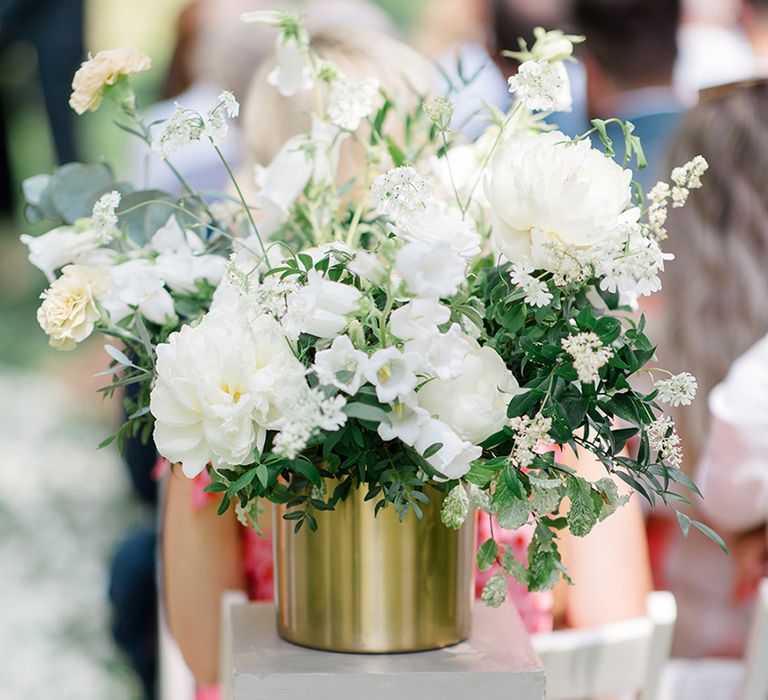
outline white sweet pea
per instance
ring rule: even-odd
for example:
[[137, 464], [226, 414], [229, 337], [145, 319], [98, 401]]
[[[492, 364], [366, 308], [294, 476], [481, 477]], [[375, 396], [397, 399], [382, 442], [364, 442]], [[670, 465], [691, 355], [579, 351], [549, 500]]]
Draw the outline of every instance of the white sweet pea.
[[398, 309], [392, 312], [390, 316], [390, 330], [393, 335], [402, 340], [408, 340], [432, 334], [437, 331], [437, 327], [447, 322], [450, 317], [450, 310], [442, 304], [432, 299], [413, 299]]
[[358, 290], [349, 285], [328, 280], [322, 277], [318, 271], [313, 269], [308, 272], [306, 285], [291, 293], [287, 302], [287, 312], [283, 319], [283, 325], [289, 337], [296, 338], [300, 332], [304, 332], [322, 338], [335, 338], [347, 324], [347, 316], [358, 308], [361, 294]]
[[478, 444], [505, 426], [507, 406], [513, 395], [519, 391], [519, 385], [496, 351], [487, 346], [480, 347], [476, 341], [468, 339], [469, 351], [465, 356], [463, 366], [457, 378], [447, 381], [436, 379], [427, 382], [418, 392], [419, 404], [446, 423], [463, 439]]
[[60, 269], [71, 263], [87, 264], [92, 262], [93, 253], [105, 242], [103, 235], [97, 228], [91, 226], [87, 219], [78, 221], [74, 226], [61, 226], [38, 236], [32, 236], [25, 234], [20, 237], [21, 242], [29, 248], [29, 261], [44, 273], [51, 283], [55, 278], [55, 270]]
[[451, 380], [459, 376], [464, 371], [464, 362], [470, 347], [459, 325], [454, 323], [446, 333], [440, 333], [436, 331], [405, 342], [404, 351], [412, 353], [418, 356], [427, 372], [441, 380]]
[[450, 209], [441, 201], [434, 199], [430, 199], [426, 203], [424, 208], [415, 211], [407, 217], [401, 218], [393, 228], [398, 236], [407, 241], [429, 244], [445, 241], [456, 255], [469, 258], [481, 253], [481, 238], [471, 217], [463, 217], [459, 209]]
[[382, 440], [387, 441], [397, 439], [408, 445], [412, 446], [418, 438], [423, 426], [430, 418], [428, 412], [419, 406], [415, 393], [410, 392], [391, 405], [391, 410], [388, 414], [389, 421], [384, 421], [379, 424], [377, 431]]
[[116, 324], [132, 312], [131, 306], [138, 307], [139, 312], [147, 319], [158, 324], [175, 321], [176, 316], [172, 297], [166, 289], [158, 268], [149, 260], [137, 259], [109, 268], [111, 282], [109, 291], [102, 300], [103, 306], [110, 316], [111, 321]]
[[317, 352], [315, 356], [314, 369], [320, 383], [326, 386], [333, 386], [350, 395], [354, 395], [358, 390], [364, 378], [368, 357], [365, 353], [355, 348], [348, 336], [344, 335], [335, 338], [329, 349]]
[[443, 241], [430, 245], [419, 243], [407, 243], [396, 255], [396, 270], [404, 281], [409, 292], [416, 296], [435, 299], [450, 297], [454, 295], [466, 277], [466, 263], [452, 251], [449, 245]]
[[276, 66], [267, 76], [267, 82], [276, 88], [283, 97], [290, 97], [300, 92], [312, 89], [315, 83], [306, 40], [303, 36], [300, 41], [293, 35], [281, 34], [277, 35], [275, 48]]
[[445, 423], [439, 420], [430, 419], [422, 425], [417, 439], [414, 444], [414, 448], [422, 454], [435, 444], [442, 445], [438, 451], [427, 459], [431, 466], [448, 479], [457, 479], [462, 477], [470, 471], [471, 463], [481, 457], [482, 449], [464, 440]]
[[366, 379], [375, 386], [378, 400], [383, 403], [390, 403], [409, 394], [415, 387], [418, 381], [415, 373], [420, 363], [420, 358], [410, 353], [404, 353], [394, 347], [389, 347], [378, 350], [370, 357], [365, 370]]

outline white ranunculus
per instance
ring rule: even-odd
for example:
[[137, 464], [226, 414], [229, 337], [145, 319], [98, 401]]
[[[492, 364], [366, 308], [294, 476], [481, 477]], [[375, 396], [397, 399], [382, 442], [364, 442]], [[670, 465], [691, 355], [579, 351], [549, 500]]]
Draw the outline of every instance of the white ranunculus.
[[560, 131], [540, 134], [528, 134], [511, 139], [496, 153], [485, 183], [486, 193], [492, 209], [494, 243], [501, 253], [511, 262], [531, 262], [531, 233], [538, 230], [545, 237], [570, 247], [589, 248], [620, 237], [627, 223], [638, 218], [640, 211], [631, 208], [631, 171], [624, 169], [585, 140], [572, 144]]
[[417, 384], [416, 372], [421, 359], [411, 353], [404, 353], [394, 347], [388, 347], [376, 351], [369, 359], [365, 368], [366, 379], [375, 386], [378, 400], [383, 403], [390, 403], [411, 393]]
[[482, 347], [474, 340], [468, 339], [469, 351], [466, 355], [460, 375], [455, 379], [446, 381], [435, 379], [428, 382], [418, 392], [419, 404], [450, 426], [462, 438], [477, 445], [505, 426], [507, 406], [513, 395], [519, 391], [519, 385], [496, 351], [487, 346]]
[[91, 334], [100, 315], [95, 302], [105, 293], [109, 285], [109, 277], [105, 269], [76, 265], [69, 265], [63, 268], [62, 274], [41, 296], [43, 302], [37, 312], [37, 319], [39, 324], [49, 337], [49, 345], [60, 350], [71, 350]]
[[315, 356], [314, 368], [320, 383], [326, 386], [334, 386], [350, 395], [354, 395], [358, 390], [363, 380], [368, 357], [365, 353], [355, 348], [348, 336], [344, 335], [335, 338], [330, 348], [317, 352]]
[[161, 254], [154, 260], [160, 276], [171, 290], [183, 293], [193, 293], [196, 289], [196, 282], [203, 280], [214, 286], [218, 285], [222, 278], [226, 265], [226, 260], [220, 256], [203, 253], [205, 245], [198, 235], [190, 230], [182, 231], [175, 216], [171, 216], [165, 225], [156, 232], [150, 242], [151, 247]]
[[274, 86], [283, 97], [290, 97], [300, 92], [312, 89], [314, 85], [313, 73], [306, 42], [297, 40], [294, 36], [287, 36], [281, 33], [277, 36], [275, 48], [276, 60], [276, 66], [267, 77], [268, 84]]
[[304, 332], [322, 338], [335, 338], [347, 324], [347, 316], [357, 309], [362, 295], [359, 290], [352, 286], [323, 278], [318, 271], [313, 269], [308, 272], [306, 285], [292, 292], [288, 298], [286, 315], [283, 319], [283, 325], [289, 337], [297, 338], [299, 333]]
[[401, 238], [407, 241], [429, 244], [444, 242], [448, 244], [453, 252], [463, 257], [473, 257], [481, 252], [481, 238], [477, 231], [473, 220], [469, 217], [464, 218], [458, 209], [451, 209], [438, 200], [430, 199], [424, 209], [418, 210], [398, 221], [393, 227], [396, 234]]
[[89, 226], [87, 220], [82, 220], [73, 226], [61, 226], [38, 236], [22, 235], [19, 240], [29, 248], [29, 262], [42, 271], [51, 283], [55, 278], [55, 270], [63, 268], [66, 264], [75, 263], [87, 264], [91, 262], [90, 258], [95, 251], [105, 242], [102, 234], [97, 228]]
[[155, 419], [154, 437], [158, 451], [173, 463], [181, 463], [185, 475], [192, 478], [202, 471], [210, 461], [215, 467], [239, 465], [250, 461], [253, 451], [263, 448], [266, 432], [280, 422], [298, 387], [306, 386], [302, 366], [292, 353], [275, 321], [265, 316], [260, 318], [253, 328], [238, 314], [209, 313], [196, 327], [186, 326], [157, 347], [157, 380], [151, 394], [150, 409]]
[[109, 291], [102, 300], [103, 305], [113, 323], [117, 323], [132, 312], [131, 306], [136, 306], [143, 316], [154, 323], [161, 324], [174, 321], [176, 317], [173, 299], [165, 287], [158, 268], [153, 262], [145, 259], [137, 259], [109, 268], [111, 283]]
[[407, 243], [396, 255], [396, 270], [404, 281], [409, 292], [419, 297], [438, 299], [450, 297], [454, 295], [466, 277], [466, 262], [454, 253], [447, 242], [439, 242], [431, 245], [420, 243]]
[[418, 438], [421, 430], [425, 423], [430, 419], [427, 411], [419, 406], [415, 394], [411, 392], [401, 397], [399, 401], [391, 405], [392, 410], [388, 414], [388, 421], [384, 421], [379, 424], [377, 431], [382, 440], [387, 441], [397, 439], [408, 445], [412, 446]]
[[458, 377], [464, 369], [464, 361], [469, 350], [469, 345], [458, 323], [454, 323], [447, 332], [441, 333], [436, 331], [405, 342], [404, 351], [412, 353], [420, 358], [424, 369], [430, 374], [442, 380], [449, 380]]
[[390, 316], [390, 330], [395, 337], [404, 340], [409, 340], [432, 334], [437, 331], [437, 327], [447, 322], [450, 318], [450, 310], [442, 304], [432, 299], [413, 299], [398, 309], [392, 312]]
[[457, 479], [462, 477], [470, 471], [471, 463], [481, 457], [482, 449], [464, 440], [445, 423], [439, 420], [429, 419], [420, 428], [419, 435], [414, 444], [414, 448], [423, 455], [434, 444], [441, 444], [442, 446], [435, 454], [427, 458], [429, 464], [448, 479]]

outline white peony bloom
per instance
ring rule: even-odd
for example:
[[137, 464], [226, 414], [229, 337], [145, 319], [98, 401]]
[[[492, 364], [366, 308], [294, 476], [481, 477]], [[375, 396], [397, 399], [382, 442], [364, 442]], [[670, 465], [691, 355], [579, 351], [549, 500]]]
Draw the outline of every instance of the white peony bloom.
[[570, 112], [572, 108], [572, 98], [568, 74], [562, 62], [551, 63], [546, 60], [529, 60], [524, 62], [519, 66], [518, 73], [507, 80], [510, 93], [517, 93], [524, 106], [533, 111], [547, 111]]
[[322, 277], [318, 271], [313, 269], [307, 273], [307, 284], [290, 294], [287, 301], [287, 312], [283, 318], [283, 325], [289, 337], [296, 338], [303, 332], [322, 338], [335, 338], [347, 324], [347, 316], [357, 310], [362, 295], [360, 291], [350, 285], [331, 281]]
[[79, 114], [89, 111], [96, 111], [102, 102], [104, 89], [115, 84], [122, 75], [128, 76], [148, 70], [151, 66], [151, 60], [147, 55], [134, 48], [122, 48], [110, 50], [100, 51], [94, 56], [89, 54], [88, 60], [84, 62], [75, 74], [72, 84], [73, 91], [69, 101], [70, 107]]
[[384, 266], [375, 253], [364, 251], [359, 251], [354, 254], [353, 260], [348, 263], [347, 268], [348, 270], [362, 279], [375, 284], [380, 284], [384, 278], [386, 273]]
[[411, 392], [401, 397], [396, 403], [391, 404], [392, 409], [388, 414], [389, 421], [381, 422], [376, 430], [383, 441], [398, 439], [408, 445], [413, 446], [419, 435], [423, 426], [430, 418], [428, 412], [419, 406], [415, 394]]
[[451, 380], [459, 376], [464, 371], [464, 362], [469, 350], [469, 344], [465, 338], [459, 324], [454, 323], [446, 333], [435, 332], [407, 341], [404, 346], [404, 351], [417, 355], [421, 360], [423, 368], [430, 374], [441, 380]]
[[294, 394], [306, 385], [303, 367], [293, 355], [276, 322], [266, 316], [261, 317], [253, 328], [238, 314], [209, 313], [196, 327], [186, 326], [157, 347], [157, 380], [151, 394], [150, 409], [155, 419], [154, 439], [159, 452], [173, 463], [181, 463], [184, 474], [191, 479], [198, 474], [211, 462], [214, 467], [239, 465], [249, 463], [255, 450], [262, 450], [267, 431], [284, 418], [286, 408], [294, 399]]
[[348, 336], [344, 335], [335, 338], [329, 349], [317, 352], [315, 356], [314, 369], [320, 383], [326, 386], [334, 386], [350, 395], [354, 395], [358, 390], [363, 380], [368, 357], [365, 353], [355, 348]]
[[506, 410], [511, 399], [519, 390], [519, 385], [496, 351], [487, 346], [480, 347], [476, 341], [468, 338], [469, 350], [465, 357], [460, 375], [455, 379], [447, 381], [436, 379], [426, 383], [418, 392], [419, 404], [450, 426], [461, 438], [477, 444], [503, 428], [506, 422]]
[[182, 231], [176, 217], [172, 215], [164, 226], [154, 233], [149, 245], [161, 254], [154, 260], [160, 276], [170, 289], [177, 292], [190, 294], [196, 291], [196, 282], [203, 280], [216, 287], [220, 282], [227, 264], [224, 258], [217, 255], [204, 254], [205, 245], [198, 235], [190, 230]]
[[416, 296], [434, 299], [452, 297], [466, 278], [466, 262], [454, 253], [446, 242], [440, 242], [432, 245], [417, 243], [407, 243], [396, 255], [396, 270], [404, 281], [409, 292]]
[[532, 233], [538, 230], [546, 240], [553, 240], [569, 247], [588, 248], [624, 236], [627, 225], [638, 220], [639, 210], [631, 208], [631, 189], [632, 171], [624, 169], [584, 140], [572, 145], [560, 131], [540, 134], [528, 134], [511, 139], [496, 153], [485, 183], [486, 194], [492, 209], [494, 243], [502, 254], [512, 262], [531, 261]]
[[73, 226], [62, 226], [51, 230], [44, 234], [37, 236], [24, 235], [20, 236], [21, 242], [29, 248], [29, 261], [44, 273], [51, 283], [55, 278], [55, 270], [60, 269], [70, 263], [88, 264], [92, 262], [93, 254], [105, 242], [102, 234], [99, 229], [91, 226], [88, 220], [80, 220]]
[[432, 299], [413, 299], [398, 309], [392, 312], [390, 316], [390, 331], [397, 338], [404, 340], [419, 338], [437, 331], [437, 327], [447, 322], [450, 318], [450, 311], [447, 307]]
[[470, 471], [472, 462], [480, 458], [482, 454], [482, 449], [464, 440], [445, 423], [439, 420], [429, 419], [422, 426], [413, 447], [423, 455], [432, 446], [436, 444], [443, 445], [435, 454], [427, 458], [431, 466], [448, 479], [457, 479], [462, 477]]
[[100, 315], [96, 303], [109, 287], [109, 277], [105, 269], [76, 265], [68, 265], [62, 270], [62, 274], [41, 296], [43, 302], [37, 312], [37, 319], [39, 324], [49, 337], [49, 345], [60, 350], [71, 350], [91, 334]]
[[173, 299], [166, 289], [158, 267], [147, 259], [138, 259], [108, 268], [111, 281], [109, 292], [104, 296], [102, 303], [111, 320], [115, 324], [133, 312], [131, 307], [138, 307], [138, 311], [147, 319], [159, 325], [176, 320]]
[[375, 109], [375, 98], [379, 95], [380, 81], [372, 76], [358, 82], [351, 81], [347, 78], [342, 76], [333, 81], [331, 85], [330, 97], [327, 112], [329, 118], [332, 123], [342, 129], [349, 131], [357, 131], [363, 119], [369, 116]]
[[393, 229], [398, 236], [406, 241], [430, 244], [445, 241], [457, 255], [469, 258], [476, 256], [481, 252], [481, 238], [471, 217], [463, 217], [459, 210], [448, 208], [444, 203], [434, 199], [429, 199], [424, 207], [403, 218], [399, 219]]
[[378, 400], [383, 403], [390, 403], [411, 393], [418, 381], [415, 373], [420, 363], [420, 358], [410, 353], [404, 353], [394, 347], [387, 347], [377, 351], [370, 357], [365, 369], [365, 376], [368, 381], [375, 386]]
[[410, 166], [402, 166], [390, 170], [376, 177], [371, 187], [372, 205], [380, 214], [388, 216], [394, 221], [398, 221], [424, 209], [432, 193], [432, 186]]
[[276, 66], [267, 76], [268, 84], [274, 86], [283, 97], [290, 97], [300, 92], [312, 89], [314, 85], [314, 80], [312, 68], [308, 52], [308, 45], [305, 36], [298, 40], [295, 36], [282, 34], [277, 35], [275, 48], [276, 60]]

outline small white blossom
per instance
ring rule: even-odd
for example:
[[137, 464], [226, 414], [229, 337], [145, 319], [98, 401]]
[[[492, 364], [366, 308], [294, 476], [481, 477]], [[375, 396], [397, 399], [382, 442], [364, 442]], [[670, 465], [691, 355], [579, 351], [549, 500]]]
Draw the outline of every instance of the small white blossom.
[[328, 386], [334, 386], [348, 394], [353, 395], [358, 391], [363, 379], [368, 357], [365, 353], [355, 348], [348, 336], [344, 335], [335, 338], [329, 349], [317, 352], [315, 356], [314, 369], [321, 384]]
[[669, 378], [657, 381], [654, 386], [658, 391], [658, 396], [659, 400], [673, 407], [690, 405], [695, 397], [698, 386], [695, 377], [686, 371]]
[[572, 103], [567, 73], [561, 62], [550, 62], [546, 60], [529, 60], [524, 62], [519, 66], [518, 73], [508, 79], [509, 92], [517, 94], [524, 105], [532, 111], [566, 111], [570, 110]]
[[339, 77], [332, 83], [327, 113], [331, 122], [340, 128], [349, 131], [357, 131], [363, 119], [369, 116], [375, 109], [375, 99], [379, 93], [380, 84], [377, 78], [369, 77], [359, 82], [354, 82], [344, 77]]
[[390, 170], [376, 177], [371, 187], [372, 204], [380, 214], [386, 215], [397, 221], [425, 208], [426, 204], [432, 193], [432, 187], [425, 179], [420, 176], [414, 168], [407, 166], [402, 166]]
[[152, 151], [165, 160], [185, 146], [201, 139], [205, 132], [205, 124], [201, 117], [195, 113], [186, 110], [176, 102], [172, 115], [165, 123], [161, 131], [152, 139]]
[[465, 279], [466, 271], [466, 261], [455, 254], [447, 243], [441, 242], [431, 245], [413, 242], [406, 244], [396, 255], [396, 270], [403, 280], [409, 292], [418, 297], [435, 299], [451, 297], [455, 294]]
[[454, 107], [452, 103], [442, 96], [438, 96], [427, 101], [424, 105], [424, 111], [434, 124], [442, 131], [444, 131], [449, 128], [452, 116], [454, 111]]
[[671, 195], [671, 191], [670, 187], [666, 182], [660, 181], [648, 192], [647, 197], [649, 204], [647, 212], [648, 220], [648, 232], [651, 238], [657, 241], [661, 241], [667, 239], [667, 232], [665, 226], [668, 216], [668, 200]]
[[420, 363], [420, 358], [410, 353], [404, 353], [394, 347], [388, 347], [376, 351], [370, 358], [365, 368], [365, 376], [368, 381], [375, 386], [377, 397], [381, 403], [389, 403], [406, 396], [412, 392], [418, 381], [415, 371]]
[[552, 281], [559, 287], [583, 284], [592, 275], [592, 264], [596, 248], [583, 249], [576, 246], [570, 246], [557, 239], [548, 239], [541, 231], [535, 230], [531, 233], [532, 249], [531, 255], [536, 268], [546, 270], [552, 273]]
[[235, 118], [239, 115], [240, 106], [233, 94], [225, 90], [219, 95], [216, 105], [209, 111], [205, 120], [205, 133], [210, 139], [216, 143], [220, 142], [225, 138], [228, 131], [228, 125], [226, 117]]
[[515, 438], [514, 448], [511, 456], [516, 465], [520, 468], [529, 467], [533, 462], [539, 449], [550, 440], [549, 433], [552, 423], [551, 418], [539, 414], [533, 417], [525, 416], [514, 417], [510, 421], [510, 425], [515, 433]]
[[659, 458], [663, 460], [666, 465], [676, 468], [681, 466], [683, 457], [680, 438], [676, 431], [673, 420], [668, 416], [661, 416], [647, 427], [647, 434], [650, 447], [658, 453]]
[[613, 355], [613, 349], [604, 346], [597, 335], [591, 332], [583, 332], [563, 339], [561, 344], [563, 349], [572, 357], [574, 369], [577, 373], [579, 381], [585, 384], [593, 383], [599, 379], [599, 371], [610, 359]]
[[115, 212], [120, 203], [121, 197], [120, 193], [115, 190], [101, 196], [94, 205], [92, 212], [91, 220], [93, 225], [98, 232], [100, 239], [104, 244], [112, 238], [112, 234], [118, 223], [118, 218]]
[[601, 278], [600, 288], [607, 291], [616, 292], [625, 297], [648, 296], [661, 289], [660, 273], [664, 271], [664, 263], [675, 258], [672, 254], [663, 253], [656, 239], [644, 236], [634, 231], [625, 242], [615, 242], [602, 246], [594, 257], [595, 274]]
[[532, 306], [539, 307], [543, 307], [549, 304], [553, 298], [547, 287], [546, 283], [536, 278], [531, 274], [532, 268], [528, 265], [524, 263], [517, 263], [512, 266], [510, 273], [511, 282], [521, 287], [525, 294], [525, 302]]
[[674, 168], [672, 172], [671, 178], [674, 184], [672, 191], [672, 197], [673, 207], [681, 207], [685, 205], [691, 189], [699, 189], [702, 185], [701, 178], [709, 166], [706, 160], [700, 154], [684, 165]]

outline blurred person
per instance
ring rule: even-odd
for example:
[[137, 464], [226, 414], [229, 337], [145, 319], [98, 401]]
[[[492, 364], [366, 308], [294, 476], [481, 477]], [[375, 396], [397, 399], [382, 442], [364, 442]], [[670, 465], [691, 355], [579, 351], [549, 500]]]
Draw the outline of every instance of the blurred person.
[[[668, 250], [677, 257], [665, 274], [665, 362], [672, 371], [688, 370], [698, 379], [698, 399], [676, 418], [686, 457], [682, 467], [689, 475], [705, 454], [707, 439], [716, 439], [723, 429], [711, 425], [707, 405], [711, 395], [716, 417], [720, 417], [718, 394], [711, 391], [724, 379], [736, 360], [768, 331], [768, 197], [765, 188], [765, 173], [768, 169], [768, 85], [762, 82], [708, 89], [702, 93], [700, 104], [684, 119], [671, 154], [671, 163], [680, 164], [701, 153], [710, 164], [702, 191], [694, 193], [685, 209], [672, 209], [668, 224], [670, 235]], [[750, 610], [749, 586], [745, 586], [742, 569], [696, 532], [683, 540], [673, 522], [668, 524], [667, 549], [658, 560], [657, 577], [677, 595], [679, 612], [674, 652], [686, 656], [738, 656], [742, 652]], [[748, 534], [737, 530], [752, 524], [730, 522], [725, 512], [717, 521], [726, 528], [720, 531], [735, 553], [750, 548]], [[729, 470], [740, 460], [737, 442], [732, 443], [734, 457], [718, 468]], [[718, 501], [698, 507], [714, 516]], [[709, 461], [715, 455], [724, 460], [724, 450], [710, 450]]]
[[753, 75], [763, 77], [768, 75], [768, 0], [743, 0], [742, 25], [754, 54], [754, 66]]
[[[655, 166], [664, 162], [664, 155], [680, 119], [683, 107], [672, 85], [673, 68], [677, 54], [676, 33], [680, 18], [680, 0], [574, 0], [572, 6], [573, 20], [579, 32], [586, 35], [588, 40], [581, 48], [580, 55], [587, 73], [587, 95], [590, 118], [617, 117], [635, 124], [635, 134], [639, 136], [651, 167], [636, 173], [636, 178], [646, 191], [660, 178]], [[608, 133], [620, 150], [624, 137], [616, 124], [608, 126]]]

